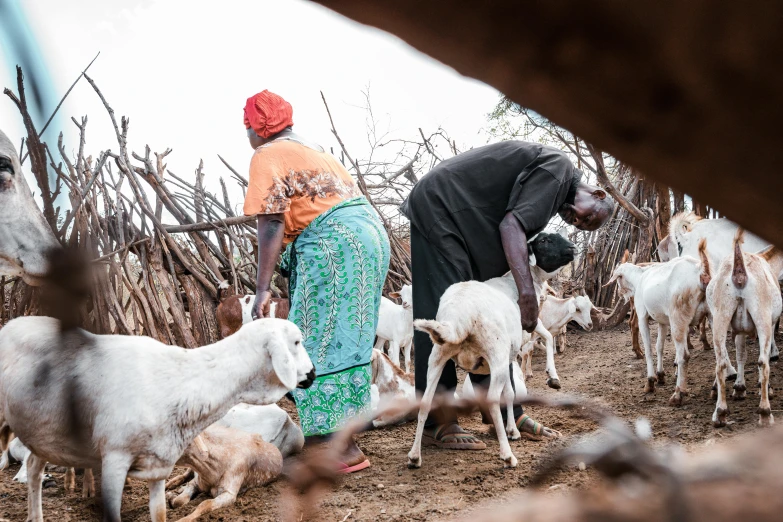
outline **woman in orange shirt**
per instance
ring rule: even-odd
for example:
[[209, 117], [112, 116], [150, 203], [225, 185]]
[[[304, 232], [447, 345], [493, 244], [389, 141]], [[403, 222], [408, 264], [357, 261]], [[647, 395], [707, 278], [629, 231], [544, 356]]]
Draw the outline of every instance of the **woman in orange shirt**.
[[[290, 319], [301, 329], [305, 347], [315, 367], [317, 377], [310, 388], [292, 390], [307, 443], [324, 442], [350, 418], [369, 411], [371, 378], [370, 362], [382, 290], [389, 264], [389, 242], [383, 225], [373, 208], [358, 190], [351, 176], [336, 159], [321, 148], [292, 132], [292, 106], [279, 96], [266, 90], [248, 99], [245, 108], [245, 123], [250, 143], [255, 152], [251, 161], [248, 189], [244, 205], [244, 215], [257, 216], [259, 259], [254, 317], [264, 317], [268, 312], [271, 295], [270, 282], [283, 245], [287, 246], [282, 263], [290, 275]], [[343, 472], [353, 472], [369, 467], [370, 463], [354, 442], [343, 457]]]

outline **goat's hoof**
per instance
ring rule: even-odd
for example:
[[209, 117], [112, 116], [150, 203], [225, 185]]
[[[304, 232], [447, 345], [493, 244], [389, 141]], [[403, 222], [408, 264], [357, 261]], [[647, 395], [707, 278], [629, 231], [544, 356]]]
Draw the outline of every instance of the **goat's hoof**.
[[737, 377], [737, 373], [733, 373], [735, 374], [731, 374], [727, 375], [726, 379], [725, 379], [726, 381], [731, 382], [736, 381]]
[[[774, 417], [771, 413], [769, 408], [762, 409], [760, 407], [758, 413], [760, 414], [759, 421], [759, 425], [762, 427], [768, 427], [774, 425]], [[762, 412], [765, 411], [766, 413]]]
[[733, 386], [734, 390], [732, 397], [736, 401], [745, 400], [746, 396], [746, 386], [743, 384], [736, 384]]
[[665, 385], [665, 372], [663, 371], [659, 371], [661, 372], [657, 372], [657, 384], [660, 385]]
[[408, 460], [407, 467], [410, 469], [417, 469], [421, 467], [422, 461], [421, 457], [411, 457], [410, 455], [408, 456]]
[[520, 440], [521, 438], [521, 434], [515, 425], [512, 430], [506, 430], [507, 438], [512, 441]]
[[654, 393], [656, 388], [656, 377], [648, 377], [645, 385], [644, 392], [647, 393]]
[[771, 355], [769, 359], [770, 362], [775, 362], [779, 361], [779, 355]]
[[546, 382], [547, 386], [553, 389], [557, 390], [561, 389], [561, 385], [559, 379], [555, 378], [548, 378]]
[[533, 374], [531, 373], [526, 375], [525, 374], [525, 379], [528, 380], [532, 379], [533, 378]]
[[95, 497], [95, 490], [94, 485], [92, 486], [87, 486], [83, 487], [82, 494], [82, 498], [91, 498]]
[[675, 392], [671, 397], [669, 400], [669, 405], [671, 406], [678, 407], [682, 405], [683, 400], [683, 396], [684, 395], [679, 392]]
[[518, 464], [517, 458], [512, 454], [510, 457], [506, 458], [503, 459], [504, 463], [504, 468], [516, 468]]
[[726, 427], [726, 420], [729, 413], [729, 408], [717, 408], [713, 415], [713, 425], [717, 428]]

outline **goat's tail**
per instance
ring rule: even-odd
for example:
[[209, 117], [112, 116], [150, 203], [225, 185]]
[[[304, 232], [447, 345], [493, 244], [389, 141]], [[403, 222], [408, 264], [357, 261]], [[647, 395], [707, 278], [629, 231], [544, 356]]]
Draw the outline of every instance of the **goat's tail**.
[[698, 251], [701, 262], [700, 282], [705, 288], [711, 280], [711, 272], [709, 258], [707, 254], [707, 238], [702, 238], [699, 242], [698, 247]]
[[458, 329], [454, 323], [445, 321], [441, 322], [430, 320], [419, 319], [414, 322], [414, 327], [418, 330], [428, 333], [434, 344], [442, 345], [447, 344], [458, 344], [462, 342], [468, 337], [469, 331], [463, 328]]
[[741, 247], [744, 241], [744, 229], [739, 228], [734, 239], [732, 281], [735, 287], [740, 289], [745, 287], [748, 278], [743, 253]]

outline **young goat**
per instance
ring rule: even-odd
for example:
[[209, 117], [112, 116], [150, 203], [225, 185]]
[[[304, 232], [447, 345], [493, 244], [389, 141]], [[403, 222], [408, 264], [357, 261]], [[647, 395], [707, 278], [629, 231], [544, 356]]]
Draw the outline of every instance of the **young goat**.
[[[373, 402], [371, 410], [376, 411], [379, 406], [400, 399], [405, 399], [412, 403], [417, 399], [412, 375], [404, 372], [396, 365], [381, 351], [374, 349], [371, 357]], [[404, 414], [387, 413], [374, 419], [373, 424], [375, 428], [406, 422], [414, 418], [413, 414], [408, 415]]]
[[[218, 329], [222, 338], [226, 338], [240, 329], [242, 325], [252, 321], [252, 308], [255, 301], [255, 294], [249, 294], [241, 296], [233, 294], [227, 295], [225, 294], [230, 288], [227, 281], [223, 281], [219, 287], [219, 298], [220, 302], [216, 311], [216, 316], [218, 324]], [[286, 298], [272, 298], [269, 316], [282, 319], [287, 319], [289, 311], [289, 300]]]
[[743, 230], [739, 229], [735, 237], [733, 254], [721, 263], [715, 276], [707, 288], [707, 300], [712, 318], [713, 340], [716, 358], [717, 402], [712, 421], [716, 427], [725, 426], [728, 413], [725, 384], [731, 366], [726, 346], [727, 331], [730, 326], [734, 334], [737, 353], [738, 371], [735, 394], [739, 399], [745, 397], [744, 366], [746, 357], [745, 342], [746, 335], [757, 333], [759, 343], [759, 358], [758, 362], [760, 390], [759, 423], [765, 425], [774, 423], [769, 400], [769, 374], [770, 340], [774, 333], [774, 324], [780, 318], [783, 305], [778, 279], [783, 271], [783, 252], [770, 248], [759, 254], [742, 253]]
[[411, 369], [411, 350], [413, 335], [412, 285], [404, 285], [401, 290], [390, 294], [391, 298], [402, 298], [402, 305], [398, 305], [386, 298], [382, 298], [376, 335], [378, 339], [374, 348], [381, 351], [385, 342], [389, 340], [389, 358], [394, 364], [399, 366], [401, 347], [404, 355], [404, 370], [409, 373]]
[[[250, 488], [267, 484], [277, 478], [282, 471], [283, 458], [278, 448], [267, 442], [259, 435], [217, 425], [212, 425], [205, 430], [187, 447], [176, 463], [189, 466], [194, 477], [177, 496], [172, 492], [167, 495], [172, 508], [178, 508], [185, 505], [197, 495], [202, 492], [208, 493], [212, 498], [201, 502], [191, 514], [183, 518], [178, 522], [190, 522], [209, 512], [232, 505], [240, 494]], [[166, 483], [167, 488], [175, 487], [181, 484], [181, 480], [190, 474], [185, 474]]]
[[[571, 321], [575, 321], [583, 328], [588, 331], [592, 329], [592, 323], [591, 312], [594, 307], [588, 296], [578, 296], [564, 299], [548, 296], [543, 302], [540, 308], [539, 317], [544, 327], [553, 337], [553, 344], [557, 347], [555, 340], [561, 329]], [[525, 370], [526, 378], [532, 378], [532, 352], [536, 342], [532, 340], [524, 344], [521, 352], [522, 366]]]
[[229, 338], [202, 348], [190, 350], [166, 345], [147, 337], [95, 335], [80, 330], [61, 332], [59, 321], [44, 317], [20, 317], [9, 322], [0, 332], [0, 450], [4, 450], [12, 430], [32, 452], [28, 460], [28, 521], [42, 522], [41, 477], [46, 461], [69, 467], [101, 468], [104, 520], [120, 521], [122, 491], [126, 476], [149, 481], [150, 507], [152, 522], [165, 521], [165, 481], [187, 445], [205, 428], [221, 418], [237, 403], [273, 404], [296, 386], [309, 387], [315, 378], [314, 368], [302, 344], [302, 334], [294, 324], [275, 318], [254, 321]]
[[689, 358], [688, 341], [689, 325], [698, 324], [707, 311], [704, 299], [704, 290], [710, 280], [710, 266], [706, 254], [706, 240], [702, 239], [699, 246], [700, 261], [690, 257], [680, 257], [665, 263], [654, 263], [639, 265], [625, 263], [618, 266], [607, 284], [617, 281], [619, 294], [627, 301], [633, 298], [644, 348], [647, 370], [646, 393], [655, 392], [656, 376], [653, 367], [650, 332], [648, 320], [652, 319], [659, 324], [656, 347], [657, 357], [657, 383], [664, 384], [663, 353], [665, 338], [669, 329], [676, 349], [677, 383], [669, 404], [680, 406], [682, 402], [682, 397], [687, 394], [687, 362]]

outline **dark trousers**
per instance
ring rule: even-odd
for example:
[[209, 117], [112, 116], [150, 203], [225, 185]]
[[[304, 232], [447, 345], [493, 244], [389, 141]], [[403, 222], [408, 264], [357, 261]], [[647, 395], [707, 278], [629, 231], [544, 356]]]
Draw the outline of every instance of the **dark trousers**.
[[[453, 224], [446, 222], [438, 226], [436, 232], [430, 234], [430, 239], [426, 238], [415, 226], [411, 225], [412, 283], [413, 291], [413, 314], [416, 319], [436, 319], [440, 299], [448, 287], [456, 283], [473, 280], [474, 266], [461, 237]], [[434, 344], [427, 333], [416, 330], [414, 336], [415, 385], [417, 392], [423, 394], [426, 389], [428, 362]], [[458, 385], [456, 367], [453, 361], [447, 361], [439, 381], [439, 389], [452, 393]], [[470, 373], [471, 381], [474, 386], [489, 387], [490, 375], [480, 375]], [[521, 416], [523, 411], [521, 406], [514, 406], [514, 418]], [[427, 426], [433, 425], [436, 421], [430, 416], [427, 421]], [[457, 422], [456, 418], [451, 419], [437, 419], [442, 422]], [[506, 409], [501, 406], [501, 411], [505, 421]]]

